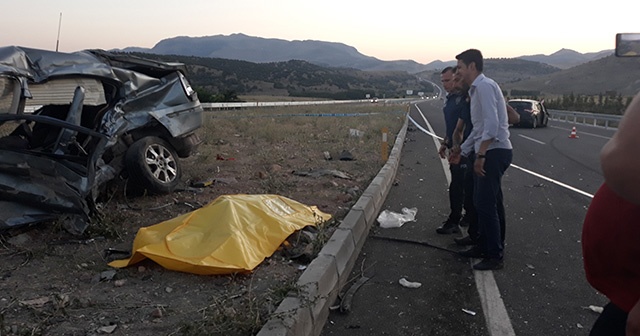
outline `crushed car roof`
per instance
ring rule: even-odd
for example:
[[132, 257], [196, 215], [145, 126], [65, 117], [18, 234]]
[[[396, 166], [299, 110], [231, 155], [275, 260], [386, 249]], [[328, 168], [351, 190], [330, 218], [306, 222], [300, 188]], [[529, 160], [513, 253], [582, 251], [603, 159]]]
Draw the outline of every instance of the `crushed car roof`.
[[74, 75], [88, 75], [111, 79], [117, 82], [118, 76], [113, 72], [113, 67], [122, 68], [160, 77], [162, 74], [178, 70], [184, 73], [184, 65], [177, 63], [167, 63], [144, 59], [126, 54], [117, 54], [102, 50], [84, 50], [71, 53], [67, 53], [13, 46], [0, 47], [0, 73], [26, 77], [35, 82], [42, 82], [51, 77]]

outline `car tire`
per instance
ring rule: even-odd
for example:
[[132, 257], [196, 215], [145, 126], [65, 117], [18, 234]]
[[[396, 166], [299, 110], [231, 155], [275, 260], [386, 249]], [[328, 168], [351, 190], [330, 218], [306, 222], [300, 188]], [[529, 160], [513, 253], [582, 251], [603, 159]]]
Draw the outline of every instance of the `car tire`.
[[130, 178], [135, 185], [142, 187], [153, 193], [170, 193], [176, 188], [181, 179], [182, 171], [178, 156], [175, 150], [164, 140], [158, 137], [152, 136], [147, 136], [133, 143], [127, 151], [125, 158], [125, 164]]

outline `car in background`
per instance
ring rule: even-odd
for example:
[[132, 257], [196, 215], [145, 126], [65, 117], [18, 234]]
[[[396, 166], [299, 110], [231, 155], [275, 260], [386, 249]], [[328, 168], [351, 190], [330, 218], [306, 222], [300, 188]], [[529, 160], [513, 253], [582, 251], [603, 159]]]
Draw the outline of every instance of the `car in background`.
[[152, 193], [170, 193], [180, 182], [182, 171], [179, 159], [188, 157], [201, 142], [195, 131], [203, 125], [202, 108], [196, 93], [186, 78], [184, 65], [157, 61], [99, 50], [88, 50], [71, 53], [63, 53], [37, 49], [10, 46], [0, 48], [0, 230], [39, 222], [59, 220], [68, 231], [77, 234], [82, 233], [97, 210], [96, 202], [106, 183], [118, 177], [128, 178], [128, 182]]
[[526, 99], [509, 99], [508, 104], [520, 115], [520, 122], [513, 125], [516, 127], [527, 127], [534, 128], [547, 126], [549, 118], [549, 114], [546, 108], [542, 102], [536, 100]]

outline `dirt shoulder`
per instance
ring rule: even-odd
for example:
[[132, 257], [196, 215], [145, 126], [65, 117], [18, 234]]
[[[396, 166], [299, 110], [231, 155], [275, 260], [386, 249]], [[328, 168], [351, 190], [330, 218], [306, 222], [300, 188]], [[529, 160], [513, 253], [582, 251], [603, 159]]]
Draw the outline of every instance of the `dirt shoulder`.
[[[43, 223], [30, 229], [1, 233], [0, 241], [0, 335], [86, 335], [101, 334], [124, 335], [251, 335], [257, 332], [287, 293], [294, 288], [295, 281], [329, 236], [336, 224], [348, 211], [385, 162], [381, 158], [381, 129], [387, 127], [390, 132], [389, 142], [391, 146], [402, 125], [406, 106], [378, 104], [273, 108], [209, 112], [200, 135], [204, 142], [194, 156], [182, 161], [184, 186], [173, 194], [157, 196], [133, 196], [128, 192], [125, 179], [110, 186], [100, 201], [104, 217], [92, 224], [83, 237], [70, 236], [56, 223]], [[296, 233], [289, 238], [287, 246], [266, 259], [254, 271], [244, 274], [205, 276], [169, 271], [148, 259], [125, 269], [113, 269], [106, 264], [111, 260], [126, 257], [120, 251], [129, 251], [138, 229], [165, 221], [208, 204], [219, 196], [235, 194], [277, 194], [320, 209], [335, 218], [307, 234]], [[192, 187], [203, 181], [214, 181], [206, 187]], [[354, 160], [339, 160], [350, 156]], [[326, 160], [326, 151], [332, 159]]]

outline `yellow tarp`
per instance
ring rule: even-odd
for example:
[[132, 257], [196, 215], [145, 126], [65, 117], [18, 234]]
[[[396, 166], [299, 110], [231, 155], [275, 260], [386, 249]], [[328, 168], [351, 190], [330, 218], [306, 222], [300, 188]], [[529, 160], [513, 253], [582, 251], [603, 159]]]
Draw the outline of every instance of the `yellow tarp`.
[[318, 210], [315, 206], [307, 206], [296, 201], [277, 195], [231, 195], [219, 197], [207, 205], [194, 211], [155, 225], [139, 229], [133, 244], [132, 258], [112, 261], [109, 265], [118, 268], [129, 266], [148, 257], [167, 269], [198, 274], [225, 274], [252, 270], [267, 257], [271, 256], [290, 234], [306, 226], [329, 220], [331, 216]]

